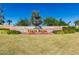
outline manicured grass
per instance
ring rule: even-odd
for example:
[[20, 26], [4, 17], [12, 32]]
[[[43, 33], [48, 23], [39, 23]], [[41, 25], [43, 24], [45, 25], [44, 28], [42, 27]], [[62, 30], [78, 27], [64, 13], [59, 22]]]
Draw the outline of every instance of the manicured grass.
[[16, 54], [24, 54], [22, 55], [27, 54], [31, 54], [35, 55], [40, 54], [46, 54], [44, 55], [49, 54], [57, 54], [55, 55], [60, 54], [79, 54], [79, 33], [74, 33], [76, 34], [55, 34], [49, 35], [51, 34], [47, 35], [26, 35], [22, 34], [18, 35], [13, 34], [15, 35], [0, 34], [0, 54], [13, 54], [11, 55]]

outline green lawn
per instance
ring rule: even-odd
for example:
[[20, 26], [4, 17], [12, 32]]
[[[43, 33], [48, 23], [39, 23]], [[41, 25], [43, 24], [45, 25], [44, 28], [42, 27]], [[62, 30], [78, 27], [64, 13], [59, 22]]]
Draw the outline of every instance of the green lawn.
[[55, 34], [49, 35], [51, 34], [47, 35], [24, 35], [22, 34], [18, 35], [14, 35], [0, 34], [0, 54], [13, 54], [11, 55], [18, 54], [33, 54], [34, 55], [41, 54], [45, 55], [43, 54], [57, 54], [55, 55], [59, 54], [57, 55], [62, 54], [79, 54], [79, 33], [74, 33], [76, 34]]

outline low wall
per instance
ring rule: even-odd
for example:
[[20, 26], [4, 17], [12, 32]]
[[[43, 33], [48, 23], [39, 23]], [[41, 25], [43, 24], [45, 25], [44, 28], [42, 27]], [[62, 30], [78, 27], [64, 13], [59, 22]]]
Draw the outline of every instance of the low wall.
[[5, 26], [1, 26], [0, 24], [0, 29], [2, 27], [3, 28], [7, 28], [11, 30], [15, 30], [19, 31], [23, 33], [27, 33], [34, 32], [39, 33], [37, 32], [42, 33], [40, 32], [52, 33], [52, 31], [57, 30], [62, 30], [62, 26], [42, 26], [42, 29], [40, 30], [33, 29], [36, 27], [32, 26], [7, 26], [9, 25]]
[[11, 30], [15, 30], [19, 31], [23, 33], [52, 33], [52, 31], [57, 30], [62, 30], [62, 26], [42, 26], [42, 29], [40, 30], [33, 29], [36, 27], [32, 26], [13, 26], [5, 25], [7, 26], [0, 25], [0, 28], [7, 28]]

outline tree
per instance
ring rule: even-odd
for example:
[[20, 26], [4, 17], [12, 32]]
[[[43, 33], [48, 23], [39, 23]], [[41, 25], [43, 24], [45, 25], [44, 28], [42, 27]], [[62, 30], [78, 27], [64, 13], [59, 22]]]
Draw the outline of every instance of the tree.
[[51, 17], [47, 17], [44, 21], [44, 25], [49, 26], [58, 26], [58, 22], [59, 23], [57, 19], [56, 21], [56, 19]]
[[5, 22], [3, 19], [0, 19], [0, 25], [3, 25]]
[[10, 19], [7, 20], [8, 25], [10, 25], [12, 22], [12, 20]]
[[77, 20], [73, 23], [75, 23], [75, 26], [79, 26], [79, 20]]
[[4, 18], [4, 13], [2, 12], [4, 12], [2, 7], [0, 7], [0, 25], [1, 25], [5, 23]]
[[21, 17], [20, 21], [17, 22], [16, 26], [28, 26], [29, 25], [29, 21], [26, 19], [22, 19]]
[[68, 25], [70, 22], [68, 24], [64, 21], [63, 21], [61, 17], [59, 20], [59, 26], [68, 26]]
[[68, 25], [70, 25], [71, 21], [70, 22], [69, 20]]

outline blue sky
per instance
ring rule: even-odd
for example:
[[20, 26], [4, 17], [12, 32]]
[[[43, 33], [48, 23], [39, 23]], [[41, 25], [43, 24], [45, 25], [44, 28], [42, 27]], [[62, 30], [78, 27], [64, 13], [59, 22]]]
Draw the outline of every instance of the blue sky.
[[6, 19], [10, 19], [9, 18], [13, 20], [13, 24], [17, 22], [19, 19], [20, 18], [26, 18], [30, 19], [31, 15], [33, 10], [39, 10], [40, 12], [41, 17], [42, 15], [42, 19], [45, 19], [47, 17], [53, 17], [57, 19], [62, 18], [63, 18], [63, 20], [67, 22], [72, 21], [72, 23], [73, 25], [73, 21], [78, 20], [79, 18], [79, 4], [75, 3], [70, 4], [72, 3], [67, 4], [69, 3], [3, 3], [5, 4], [0, 4], [1, 5], [4, 7], [4, 11], [5, 17]]

